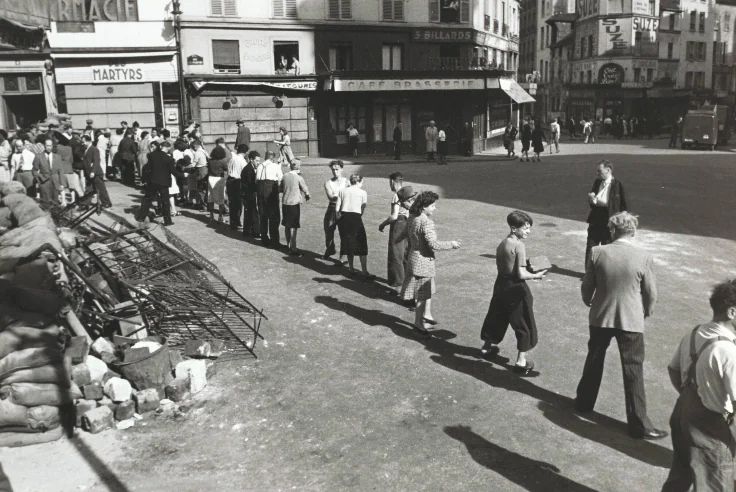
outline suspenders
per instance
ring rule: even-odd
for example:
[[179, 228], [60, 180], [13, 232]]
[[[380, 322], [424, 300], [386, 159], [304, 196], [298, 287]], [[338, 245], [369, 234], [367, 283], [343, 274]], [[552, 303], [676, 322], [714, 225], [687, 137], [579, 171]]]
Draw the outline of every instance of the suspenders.
[[695, 374], [695, 370], [697, 362], [700, 356], [706, 348], [715, 343], [721, 341], [729, 341], [736, 344], [734, 341], [726, 337], [720, 336], [710, 339], [704, 343], [702, 347], [696, 353], [695, 346], [695, 340], [697, 332], [700, 327], [700, 325], [693, 329], [690, 340], [690, 349], [691, 363], [687, 371], [687, 378], [683, 381], [682, 386], [683, 389], [690, 384], [697, 386]]

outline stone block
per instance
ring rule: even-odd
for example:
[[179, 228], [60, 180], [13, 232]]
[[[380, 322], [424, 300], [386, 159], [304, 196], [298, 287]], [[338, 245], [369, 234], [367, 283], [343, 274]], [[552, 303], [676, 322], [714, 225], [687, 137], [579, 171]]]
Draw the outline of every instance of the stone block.
[[97, 408], [97, 402], [93, 400], [78, 400], [75, 405], [76, 421], [76, 427], [82, 427], [82, 417], [89, 411]]
[[132, 388], [130, 384], [127, 380], [118, 377], [114, 377], [107, 381], [104, 386], [104, 394], [115, 402], [123, 402], [132, 398]]
[[120, 421], [130, 419], [132, 418], [136, 411], [136, 406], [134, 400], [127, 400], [127, 401], [120, 403], [115, 411], [115, 418]]
[[95, 381], [83, 386], [82, 391], [85, 399], [90, 400], [100, 400], [104, 397], [102, 384], [98, 381]]
[[87, 411], [82, 418], [83, 428], [93, 434], [95, 434], [111, 428], [114, 426], [114, 419], [113, 412], [106, 406], [102, 406], [97, 408]]
[[178, 363], [183, 361], [184, 359], [181, 352], [180, 351], [175, 349], [169, 348], [169, 356], [171, 371], [173, 371]]
[[[290, 123], [291, 129], [289, 130], [293, 132], [296, 131], [307, 131], [308, 129], [308, 121], [304, 119], [300, 120], [292, 120]], [[295, 111], [296, 107], [295, 109], [292, 109], [292, 112]]]
[[110, 341], [103, 337], [100, 337], [94, 341], [91, 346], [91, 353], [96, 356], [101, 358], [102, 354], [106, 352], [111, 353], [115, 353], [115, 347]]
[[209, 357], [211, 353], [211, 347], [209, 342], [202, 340], [188, 340], [185, 345], [185, 348], [184, 352], [186, 356], [191, 357], [200, 358], [205, 357]]
[[101, 381], [103, 388], [105, 384], [112, 378], [116, 377], [120, 377], [120, 375], [108, 369], [108, 370], [103, 377]]
[[113, 402], [110, 398], [106, 397], [101, 398], [103, 399], [97, 401], [98, 405], [98, 407], [101, 406], [107, 406], [111, 411], [115, 412], [118, 406], [118, 403]]
[[101, 383], [103, 377], [108, 370], [107, 364], [93, 355], [89, 355], [87, 358], [86, 364], [89, 368], [90, 376], [92, 381], [100, 381]]
[[170, 400], [176, 402], [180, 402], [190, 397], [189, 387], [190, 383], [188, 378], [175, 378], [170, 384], [165, 387], [165, 392], [166, 398]]
[[67, 356], [71, 356], [72, 364], [81, 364], [85, 362], [89, 351], [89, 343], [86, 337], [80, 336], [71, 337], [71, 338], [65, 352]]
[[213, 358], [221, 357], [225, 350], [225, 344], [223, 340], [217, 339], [210, 339], [209, 342], [211, 351], [209, 357]]
[[204, 389], [207, 383], [206, 373], [207, 371], [205, 360], [188, 360], [178, 364], [175, 370], [175, 374], [176, 378], [188, 378], [190, 383], [190, 393], [195, 394]]
[[[100, 356], [101, 360], [105, 363], [109, 365], [109, 364], [113, 364], [119, 362], [119, 361], [115, 354], [111, 352], [103, 352]], [[104, 374], [103, 377], [104, 379]]]
[[308, 115], [307, 114], [307, 108], [305, 107], [292, 107], [290, 110], [291, 119], [294, 120], [302, 120], [306, 121]]
[[263, 121], [264, 120], [289, 120], [291, 116], [290, 109], [288, 108], [256, 108], [256, 119]]
[[74, 381], [80, 388], [92, 382], [90, 370], [86, 363], [83, 363], [72, 366], [71, 373], [72, 381]]
[[153, 388], [143, 390], [133, 393], [133, 399], [136, 404], [137, 412], [140, 414], [150, 411], [156, 410], [159, 406], [160, 402], [160, 398], [157, 389]]
[[217, 121], [213, 121], [209, 122], [202, 122], [202, 131], [203, 133], [224, 135], [226, 133], [225, 128], [225, 122]]

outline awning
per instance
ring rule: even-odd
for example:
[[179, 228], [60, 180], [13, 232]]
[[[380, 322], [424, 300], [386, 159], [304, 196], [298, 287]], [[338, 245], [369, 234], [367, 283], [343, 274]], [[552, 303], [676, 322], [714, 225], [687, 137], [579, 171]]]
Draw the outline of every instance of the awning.
[[207, 85], [225, 85], [235, 87], [240, 87], [248, 89], [255, 87], [262, 86], [280, 89], [289, 90], [316, 91], [317, 87], [317, 80], [286, 81], [225, 81], [212, 80], [208, 81], [192, 81], [191, 83], [196, 90], [200, 90]]
[[87, 53], [51, 53], [51, 57], [55, 59], [70, 59], [93, 58], [101, 59], [118, 58], [130, 58], [153, 57], [157, 57], [172, 56], [176, 54], [176, 51], [157, 51], [135, 52], [101, 52]]
[[490, 89], [500, 89], [502, 90], [517, 103], [529, 103], [537, 101], [531, 96], [514, 80], [506, 78], [500, 78], [496, 79], [487, 79], [487, 87]]

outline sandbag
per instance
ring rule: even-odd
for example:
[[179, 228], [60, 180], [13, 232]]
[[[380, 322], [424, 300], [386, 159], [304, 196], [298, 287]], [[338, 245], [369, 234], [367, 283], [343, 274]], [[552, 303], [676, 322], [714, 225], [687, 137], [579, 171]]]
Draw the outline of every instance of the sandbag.
[[15, 277], [13, 280], [16, 285], [47, 290], [53, 290], [58, 282], [63, 282], [68, 283], [68, 278], [65, 271], [64, 265], [54, 256], [50, 254], [43, 255], [27, 263], [17, 264], [14, 269]]
[[83, 398], [82, 392], [73, 381], [70, 388], [63, 388], [56, 384], [40, 383], [16, 383], [9, 385], [0, 387], [0, 399], [6, 400], [17, 405], [22, 405], [28, 407], [33, 407], [45, 405], [52, 406], [62, 406], [70, 404], [76, 399]]
[[71, 387], [71, 357], [64, 357], [63, 361], [34, 368], [21, 369], [11, 373], [4, 378], [0, 380], [2, 386], [23, 382], [40, 383], [53, 383], [65, 388]]
[[64, 304], [64, 300], [62, 296], [59, 292], [19, 285], [15, 282], [12, 282], [4, 279], [0, 279], [0, 303], [11, 303], [22, 310], [40, 313], [52, 317], [57, 315]]
[[48, 347], [41, 347], [39, 348], [31, 348], [15, 351], [0, 359], [0, 383], [7, 376], [17, 371], [25, 369], [30, 369], [47, 365], [61, 362], [63, 358], [63, 353], [60, 348]]
[[48, 316], [38, 313], [28, 311], [24, 311], [9, 303], [0, 303], [0, 331], [17, 326], [21, 327], [44, 328], [50, 326], [54, 321], [53, 317]]
[[61, 244], [56, 233], [56, 228], [50, 215], [46, 214], [22, 226], [8, 231], [0, 237], [0, 274], [12, 271], [19, 259], [24, 258], [32, 253], [39, 247], [46, 243], [61, 251]]
[[0, 209], [0, 229], [9, 229], [14, 226], [11, 217], [11, 210], [5, 206]]
[[5, 197], [9, 195], [16, 194], [21, 194], [25, 196], [26, 192], [25, 186], [21, 182], [13, 181], [6, 182], [0, 183], [0, 197]]
[[18, 194], [14, 194], [6, 196], [2, 200], [2, 204], [11, 210], [11, 219], [16, 227], [22, 226], [46, 214], [34, 199], [26, 195]]
[[61, 426], [46, 432], [35, 432], [31, 433], [27, 432], [4, 432], [0, 433], [0, 447], [20, 447], [24, 446], [51, 442], [59, 440], [64, 434], [64, 428]]
[[55, 428], [59, 426], [61, 422], [60, 415], [60, 408], [52, 406], [38, 406], [29, 408], [25, 406], [15, 404], [7, 400], [0, 400], [0, 432], [11, 429], [16, 430], [28, 429], [32, 431], [37, 431], [41, 432]]
[[50, 325], [49, 327], [41, 329], [37, 328], [17, 326], [8, 328], [0, 333], [0, 359], [2, 359], [11, 353], [20, 350], [31, 348], [48, 347], [61, 349], [61, 328], [57, 325]]

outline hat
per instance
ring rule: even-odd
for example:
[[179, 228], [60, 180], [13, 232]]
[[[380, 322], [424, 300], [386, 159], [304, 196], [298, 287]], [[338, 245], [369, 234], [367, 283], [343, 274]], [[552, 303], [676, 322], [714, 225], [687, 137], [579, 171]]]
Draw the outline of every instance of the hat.
[[86, 122], [87, 125], [91, 125], [95, 122], [91, 119], [87, 119]]
[[403, 202], [408, 200], [414, 197], [417, 193], [414, 192], [412, 186], [404, 186], [397, 191], [397, 194], [399, 201]]
[[236, 122], [236, 124], [244, 124], [244, 120], [240, 119], [239, 118]]

